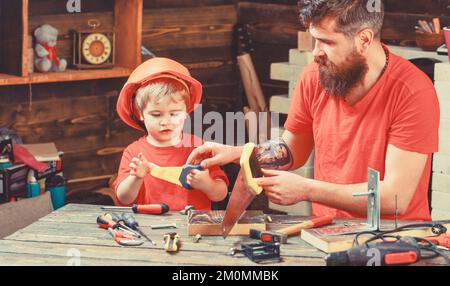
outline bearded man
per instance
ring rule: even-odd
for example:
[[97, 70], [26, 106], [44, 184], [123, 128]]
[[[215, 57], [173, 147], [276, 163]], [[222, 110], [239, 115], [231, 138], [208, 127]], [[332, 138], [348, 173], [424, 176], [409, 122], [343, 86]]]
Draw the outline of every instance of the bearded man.
[[[258, 147], [259, 159], [265, 169], [263, 178], [256, 179], [272, 202], [284, 205], [290, 205], [303, 201], [312, 201], [312, 215], [333, 215], [339, 217], [365, 217], [367, 210], [367, 197], [353, 197], [353, 193], [368, 192], [367, 173], [369, 167], [380, 171], [380, 201], [382, 218], [392, 219], [397, 210], [400, 220], [431, 220], [428, 202], [428, 191], [432, 154], [438, 150], [439, 107], [436, 92], [430, 79], [411, 63], [392, 53], [381, 41], [380, 37], [384, 16], [384, 5], [380, 5], [380, 10], [376, 12], [370, 4], [374, 0], [300, 0], [298, 4], [300, 21], [308, 27], [316, 42], [313, 54], [316, 60], [304, 69], [297, 83], [285, 128], [286, 130], [281, 139], [268, 142]], [[189, 163], [201, 162], [204, 167], [236, 162], [240, 156], [243, 148], [207, 143], [190, 154]], [[302, 167], [315, 148], [314, 167], [314, 179], [308, 179], [286, 171]]]

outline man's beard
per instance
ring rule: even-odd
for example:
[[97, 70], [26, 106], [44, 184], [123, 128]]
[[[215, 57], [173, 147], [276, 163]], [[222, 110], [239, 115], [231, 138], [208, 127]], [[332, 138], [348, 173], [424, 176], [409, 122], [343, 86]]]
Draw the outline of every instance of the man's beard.
[[331, 96], [340, 97], [344, 97], [349, 94], [350, 91], [363, 81], [368, 71], [368, 66], [365, 58], [355, 51], [353, 51], [339, 67], [324, 57], [316, 57], [314, 61], [320, 65], [320, 84], [324, 87], [327, 94]]

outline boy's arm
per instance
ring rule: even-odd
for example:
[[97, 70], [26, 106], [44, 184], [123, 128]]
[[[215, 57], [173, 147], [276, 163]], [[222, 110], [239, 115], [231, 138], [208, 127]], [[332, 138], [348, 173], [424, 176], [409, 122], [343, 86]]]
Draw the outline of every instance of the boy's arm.
[[218, 167], [213, 168], [204, 170], [205, 171], [194, 170], [188, 175], [186, 181], [190, 185], [195, 189], [197, 189], [201, 191], [207, 195], [210, 200], [216, 202], [224, 200], [226, 198], [228, 190], [228, 180], [224, 172]]
[[118, 199], [122, 204], [127, 205], [134, 203], [138, 195], [138, 194], [143, 182], [143, 178], [139, 178], [135, 176], [130, 175], [122, 181], [117, 188], [117, 195]]
[[116, 182], [118, 184], [115, 189], [116, 189], [117, 198], [121, 204], [128, 205], [134, 203], [138, 195], [143, 182], [145, 176], [149, 171], [149, 167], [148, 162], [141, 152], [137, 157], [132, 157], [134, 156], [125, 149], [120, 165], [119, 170], [119, 175]]

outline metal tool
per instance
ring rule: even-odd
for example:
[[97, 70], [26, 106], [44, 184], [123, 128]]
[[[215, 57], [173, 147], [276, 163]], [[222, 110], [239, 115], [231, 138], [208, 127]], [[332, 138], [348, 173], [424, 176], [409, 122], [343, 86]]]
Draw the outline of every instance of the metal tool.
[[178, 251], [180, 247], [180, 239], [178, 234], [174, 232], [172, 233], [168, 233], [164, 235], [163, 239], [164, 243], [164, 247], [165, 251], [170, 252], [178, 252]]
[[199, 234], [198, 234], [193, 237], [193, 241], [194, 243], [198, 243], [202, 238], [203, 237]]
[[165, 229], [172, 228], [176, 229], [177, 228], [176, 223], [172, 223], [168, 224], [161, 224], [151, 225], [151, 228], [154, 229]]
[[235, 256], [236, 254], [241, 253], [243, 254], [251, 260], [256, 263], [270, 263], [277, 262], [281, 261], [280, 252], [280, 243], [270, 243], [260, 242], [258, 243], [249, 243], [241, 245], [241, 249], [235, 248], [230, 248], [229, 255]]
[[134, 234], [135, 236], [140, 237], [140, 234], [133, 229], [128, 226], [125, 221], [116, 214], [114, 213], [105, 213], [104, 216], [111, 219], [115, 222], [119, 224], [121, 228], [126, 230], [129, 232]]
[[184, 215], [188, 215], [189, 212], [193, 210], [194, 210], [194, 206], [192, 205], [186, 205], [184, 209], [180, 211], [180, 214]]
[[180, 167], [152, 167], [150, 174], [154, 177], [164, 180], [183, 187], [188, 190], [192, 190], [192, 187], [188, 184], [186, 180], [189, 173], [194, 170], [198, 170], [202, 171], [204, 169], [199, 165], [187, 165]]
[[379, 172], [369, 168], [368, 173], [368, 193], [354, 193], [353, 196], [357, 197], [364, 196], [368, 196], [367, 211], [367, 226], [359, 231], [380, 231], [380, 204], [379, 185], [380, 181], [379, 176]]
[[239, 219], [245, 210], [257, 195], [261, 194], [263, 190], [254, 180], [253, 178], [263, 176], [262, 171], [256, 158], [255, 144], [249, 143], [244, 146], [240, 161], [241, 169], [238, 174], [235, 185], [232, 191], [230, 199], [228, 204], [226, 210], [222, 224], [222, 229], [223, 237], [226, 238], [233, 227]]
[[119, 230], [127, 233], [130, 235], [136, 236], [136, 234], [135, 232], [131, 232], [124, 228], [118, 223], [114, 222], [111, 218], [112, 217], [102, 215], [97, 217], [97, 223], [101, 228], [106, 229], [112, 228], [114, 230]]
[[109, 206], [105, 206], [101, 207], [102, 210], [117, 211], [122, 211], [131, 210], [135, 213], [148, 214], [158, 215], [163, 214], [169, 211], [169, 207], [167, 204], [161, 203], [157, 203], [159, 204], [149, 204], [141, 205], [135, 204], [131, 207]]
[[156, 243], [154, 242], [140, 229], [139, 224], [136, 220], [134, 216], [132, 214], [122, 213], [121, 217], [125, 224], [130, 228], [135, 231], [136, 231], [151, 243], [151, 244], [156, 245]]
[[145, 242], [141, 240], [137, 240], [134, 236], [130, 235], [128, 235], [120, 231], [115, 230], [111, 228], [108, 228], [108, 231], [117, 243], [122, 246], [139, 246], [143, 244]]
[[283, 243], [281, 244], [287, 243], [288, 236], [300, 233], [304, 229], [308, 229], [330, 224], [334, 221], [332, 216], [324, 216], [322, 217], [314, 218], [314, 219], [287, 227], [281, 229], [276, 231], [266, 231], [255, 229], [250, 229], [250, 238], [258, 239], [264, 242], [273, 243]]

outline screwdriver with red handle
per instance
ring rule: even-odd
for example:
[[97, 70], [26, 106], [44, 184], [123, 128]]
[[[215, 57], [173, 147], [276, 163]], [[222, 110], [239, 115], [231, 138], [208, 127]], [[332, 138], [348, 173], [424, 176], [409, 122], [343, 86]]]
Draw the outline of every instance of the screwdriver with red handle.
[[135, 204], [131, 207], [123, 207], [109, 206], [101, 207], [102, 210], [111, 210], [122, 211], [131, 210], [135, 213], [145, 214], [149, 214], [158, 215], [163, 214], [169, 211], [169, 207], [167, 204], [161, 203], [157, 203], [159, 204], [147, 204], [141, 205]]
[[136, 234], [135, 233], [125, 229], [125, 228], [118, 223], [113, 221], [111, 217], [106, 215], [101, 215], [97, 217], [97, 223], [100, 227], [104, 229], [108, 229], [110, 228], [114, 230], [120, 230], [124, 232], [128, 233], [131, 235], [136, 236]]

